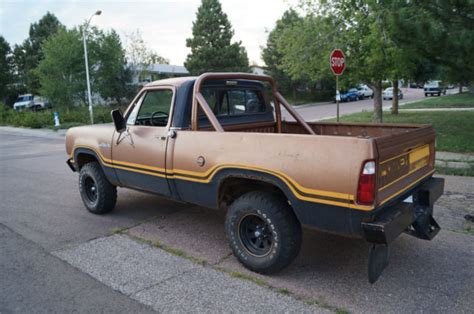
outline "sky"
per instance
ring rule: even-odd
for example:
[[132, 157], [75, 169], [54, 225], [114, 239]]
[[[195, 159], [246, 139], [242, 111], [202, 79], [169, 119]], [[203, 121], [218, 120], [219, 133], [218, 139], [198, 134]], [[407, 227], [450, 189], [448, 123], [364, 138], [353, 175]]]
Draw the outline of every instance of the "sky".
[[[102, 10], [102, 14], [93, 18], [91, 24], [103, 29], [114, 29], [120, 34], [122, 41], [126, 42], [126, 35], [138, 30], [149, 47], [165, 58], [169, 59], [171, 64], [182, 65], [190, 51], [185, 44], [187, 38], [191, 37], [192, 31], [192, 23], [196, 16], [197, 9], [200, 4], [200, 0], [141, 0], [137, 1], [103, 0], [90, 1], [82, 0], [0, 0], [0, 33], [11, 45], [20, 44], [27, 38], [30, 24], [38, 20], [48, 11], [54, 13], [61, 22], [69, 28], [82, 23], [98, 10]], [[297, 0], [221, 0], [223, 11], [227, 14], [235, 33], [233, 41], [241, 41], [247, 52], [251, 64], [265, 65], [261, 59], [261, 47], [265, 45], [268, 31], [274, 27], [276, 20], [280, 18], [286, 9], [296, 4]]]

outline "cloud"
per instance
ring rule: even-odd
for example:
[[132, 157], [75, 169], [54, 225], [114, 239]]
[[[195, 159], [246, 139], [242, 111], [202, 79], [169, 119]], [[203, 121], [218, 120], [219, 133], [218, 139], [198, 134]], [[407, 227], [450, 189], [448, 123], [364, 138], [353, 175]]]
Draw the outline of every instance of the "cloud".
[[[111, 1], [107, 0], [97, 1], [47, 0], [38, 1], [18, 0], [3, 0], [0, 12], [0, 33], [12, 44], [19, 44], [27, 38], [30, 24], [38, 20], [48, 11], [54, 13], [62, 23], [69, 27], [73, 27], [84, 22], [92, 14], [99, 9], [103, 11], [102, 15], [93, 18], [91, 24], [107, 29], [115, 29], [125, 41], [125, 34], [139, 29], [148, 45], [158, 53], [168, 59], [174, 64], [182, 64], [189, 52], [185, 45], [186, 39], [191, 36], [192, 23], [195, 18], [196, 11], [200, 4], [200, 0], [156, 1], [147, 0], [133, 1]], [[266, 29], [272, 29], [275, 22], [291, 4], [297, 0], [290, 1], [280, 0], [221, 0], [222, 5], [230, 20], [235, 32], [234, 41], [241, 41], [248, 51], [249, 59], [262, 63], [260, 56], [260, 47], [266, 43]]]

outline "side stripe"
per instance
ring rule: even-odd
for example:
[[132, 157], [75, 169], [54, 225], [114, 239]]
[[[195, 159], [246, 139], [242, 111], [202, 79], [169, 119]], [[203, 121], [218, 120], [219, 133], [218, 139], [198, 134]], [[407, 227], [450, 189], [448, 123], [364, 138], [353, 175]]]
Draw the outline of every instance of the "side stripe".
[[[177, 169], [167, 170], [163, 168], [112, 160], [105, 157], [96, 148], [89, 146], [81, 145], [74, 147], [70, 158], [74, 159], [74, 153], [77, 148], [84, 148], [89, 149], [95, 152], [105, 166], [169, 179], [177, 179], [200, 183], [210, 183], [214, 177], [220, 170], [227, 169], [237, 169], [248, 170], [266, 173], [279, 178], [290, 190], [298, 200], [344, 207], [366, 211], [374, 210], [374, 206], [369, 206], [359, 205], [354, 202], [354, 195], [328, 191], [324, 191], [307, 188], [300, 185], [292, 178], [281, 172], [267, 168], [237, 164], [224, 164], [216, 165], [204, 172], [199, 172]], [[381, 205], [387, 202], [391, 199], [407, 190], [417, 183], [434, 173], [433, 170], [401, 190], [385, 198], [380, 204]]]

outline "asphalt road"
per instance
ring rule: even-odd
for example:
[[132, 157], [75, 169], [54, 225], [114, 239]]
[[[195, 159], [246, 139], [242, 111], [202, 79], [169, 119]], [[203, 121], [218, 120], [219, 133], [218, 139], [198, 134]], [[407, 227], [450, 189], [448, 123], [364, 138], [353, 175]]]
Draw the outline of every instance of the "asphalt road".
[[[352, 312], [472, 312], [474, 284], [474, 237], [465, 232], [464, 214], [474, 214], [474, 178], [447, 177], [447, 193], [435, 208], [436, 216], [443, 229], [433, 241], [429, 242], [403, 236], [392, 246], [390, 265], [375, 285], [368, 284], [366, 277], [367, 247], [365, 243], [305, 230], [303, 248], [295, 263], [281, 273], [273, 276], [260, 276], [245, 270], [230, 253], [224, 237], [223, 214], [197, 207], [167, 201], [155, 196], [120, 189], [117, 207], [111, 214], [100, 216], [90, 214], [84, 209], [78, 192], [77, 177], [65, 164], [64, 139], [59, 136], [31, 136], [34, 132], [12, 132], [0, 129], [0, 312], [115, 312], [222, 311], [321, 312], [340, 309]], [[149, 245], [159, 243], [165, 250]], [[236, 278], [246, 276], [256, 282]], [[111, 234], [120, 228], [123, 234]], [[185, 256], [193, 256], [194, 262], [189, 261]], [[195, 264], [196, 259], [206, 265]]]
[[[336, 104], [333, 102], [326, 103], [308, 104], [295, 107], [300, 114], [304, 117], [306, 121], [315, 121], [328, 118], [336, 117]], [[351, 102], [346, 102], [340, 103], [340, 116], [363, 111], [369, 111], [373, 110], [373, 99], [367, 98], [367, 99]], [[399, 105], [425, 98], [423, 89], [403, 88], [404, 98], [399, 101]], [[383, 105], [384, 109], [387, 109], [391, 107], [391, 100], [384, 100]], [[286, 111], [283, 116], [288, 120], [292, 120], [293, 119]], [[447, 94], [456, 93], [458, 89], [448, 90]]]

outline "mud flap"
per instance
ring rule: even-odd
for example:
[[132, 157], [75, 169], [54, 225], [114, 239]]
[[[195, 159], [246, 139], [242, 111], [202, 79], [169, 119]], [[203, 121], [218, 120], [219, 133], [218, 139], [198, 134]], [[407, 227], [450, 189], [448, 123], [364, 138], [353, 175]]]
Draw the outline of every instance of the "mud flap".
[[382, 273], [384, 269], [388, 266], [389, 258], [389, 249], [388, 245], [384, 244], [372, 244], [369, 250], [368, 271], [368, 279], [371, 284], [375, 283]]

